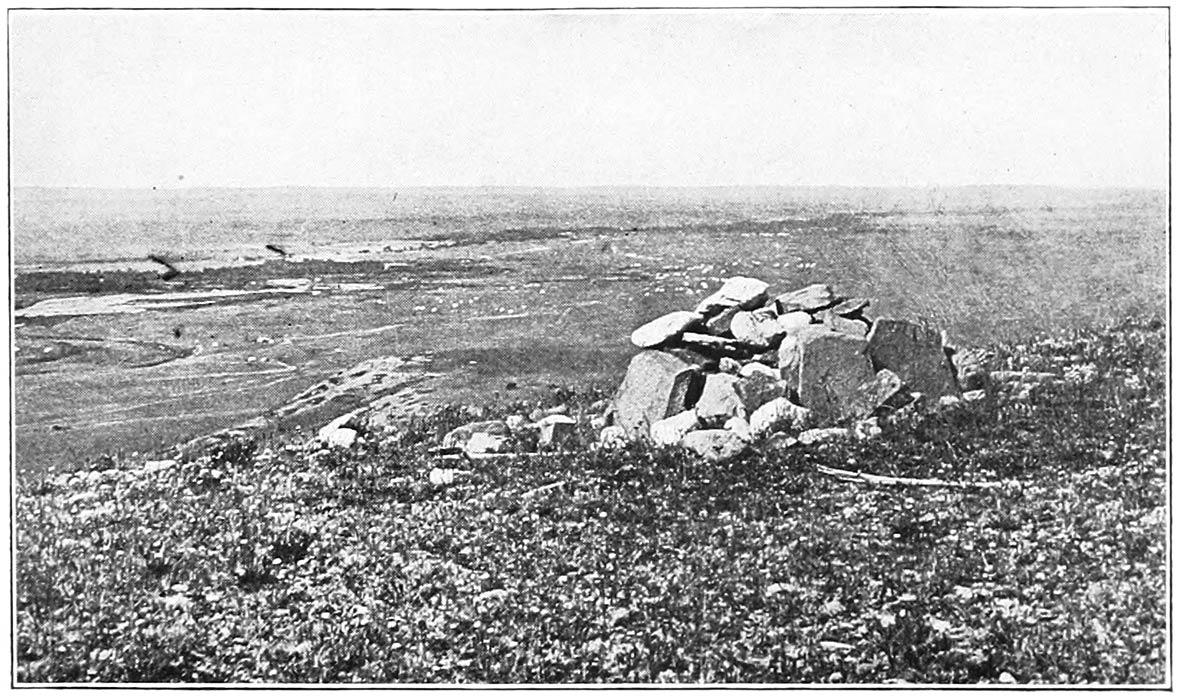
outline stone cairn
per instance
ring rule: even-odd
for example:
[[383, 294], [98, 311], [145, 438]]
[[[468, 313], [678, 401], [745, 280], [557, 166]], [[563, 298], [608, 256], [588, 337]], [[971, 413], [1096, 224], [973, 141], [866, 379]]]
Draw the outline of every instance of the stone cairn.
[[828, 285], [815, 284], [776, 296], [769, 295], [769, 284], [753, 278], [732, 277], [690, 311], [674, 311], [634, 329], [630, 340], [642, 351], [633, 357], [613, 402], [612, 423], [600, 429], [599, 446], [614, 447], [642, 439], [664, 447], [678, 445], [712, 462], [730, 461], [758, 441], [773, 437], [789, 444], [874, 436], [881, 432], [876, 413], [931, 398], [946, 404], [981, 398], [986, 375], [977, 356], [963, 351], [957, 368], [942, 332], [911, 322], [886, 318], [870, 319], [864, 314], [870, 300], [840, 297]]

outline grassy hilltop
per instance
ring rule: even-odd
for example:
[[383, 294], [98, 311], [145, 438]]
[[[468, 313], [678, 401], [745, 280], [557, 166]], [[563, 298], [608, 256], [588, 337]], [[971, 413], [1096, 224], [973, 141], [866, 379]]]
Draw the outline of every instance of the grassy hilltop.
[[[1066, 379], [1021, 401], [986, 400], [889, 419], [879, 439], [762, 450], [725, 467], [708, 466], [674, 449], [592, 450], [474, 463], [451, 484], [431, 484], [429, 447], [456, 424], [537, 407], [500, 401], [482, 410], [446, 407], [387, 438], [369, 437], [349, 450], [318, 451], [293, 432], [230, 441], [199, 458], [175, 464], [106, 458], [81, 471], [22, 477], [16, 494], [17, 677], [20, 682], [672, 682], [1163, 683], [1167, 678], [1166, 328], [1160, 319], [1145, 318], [992, 346], [992, 370], [1050, 370]], [[819, 465], [884, 475], [1005, 484], [993, 489], [890, 487], [836, 481], [817, 472]], [[612, 386], [604, 384], [550, 395], [579, 414]]]

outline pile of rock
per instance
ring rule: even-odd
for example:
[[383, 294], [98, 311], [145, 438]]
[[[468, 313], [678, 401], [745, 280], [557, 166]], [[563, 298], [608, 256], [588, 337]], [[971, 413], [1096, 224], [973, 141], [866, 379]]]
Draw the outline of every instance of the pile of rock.
[[913, 322], [885, 318], [871, 319], [865, 314], [869, 299], [843, 297], [821, 283], [773, 296], [767, 283], [753, 278], [732, 277], [690, 311], [673, 311], [634, 330], [630, 339], [641, 351], [632, 359], [613, 402], [612, 424], [600, 430], [599, 444], [611, 446], [642, 439], [661, 445], [679, 445], [715, 463], [735, 457], [756, 441], [780, 433], [804, 443], [847, 437], [869, 437], [881, 432], [875, 417], [883, 410], [899, 408], [922, 398], [956, 400], [981, 397], [979, 391], [961, 396], [961, 388], [977, 391], [988, 374], [969, 360], [957, 371], [942, 332]]

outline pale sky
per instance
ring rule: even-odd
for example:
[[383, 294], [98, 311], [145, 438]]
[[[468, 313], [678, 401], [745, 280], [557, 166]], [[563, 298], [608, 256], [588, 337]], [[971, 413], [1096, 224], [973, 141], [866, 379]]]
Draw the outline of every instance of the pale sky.
[[499, 12], [14, 11], [9, 15], [11, 143], [13, 185], [145, 187], [149, 186], [686, 185], [913, 185], [1022, 184], [1167, 187], [1167, 16], [1165, 10], [959, 10], [883, 11]]

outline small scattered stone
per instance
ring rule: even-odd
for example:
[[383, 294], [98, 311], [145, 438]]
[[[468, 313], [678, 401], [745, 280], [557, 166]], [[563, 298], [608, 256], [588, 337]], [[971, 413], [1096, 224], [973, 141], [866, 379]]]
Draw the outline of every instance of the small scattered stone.
[[721, 429], [709, 429], [690, 432], [681, 440], [681, 446], [693, 452], [708, 462], [715, 464], [722, 464], [733, 460], [739, 457], [746, 451], [748, 444], [742, 438], [732, 431]]
[[796, 311], [813, 312], [827, 308], [840, 302], [841, 298], [835, 295], [830, 287], [825, 284], [812, 284], [812, 285], [778, 296], [775, 300], [776, 307], [780, 315]]
[[511, 430], [505, 422], [497, 420], [470, 423], [456, 428], [446, 434], [443, 439], [442, 444], [443, 448], [461, 448], [466, 449], [466, 445], [475, 434], [480, 433], [491, 436], [498, 436], [506, 439], [511, 437]]
[[504, 421], [511, 431], [515, 432], [520, 430], [528, 423], [528, 419], [524, 416], [519, 414], [513, 414], [506, 417]]
[[358, 432], [350, 428], [337, 428], [325, 434], [321, 434], [321, 438], [326, 446], [336, 448], [349, 448], [356, 443], [358, 436]]
[[981, 389], [971, 390], [962, 393], [962, 398], [964, 401], [971, 402], [980, 401], [986, 397], [986, 391]]
[[859, 416], [868, 416], [882, 406], [898, 406], [899, 396], [903, 394], [903, 384], [899, 376], [891, 370], [884, 369], [877, 371], [874, 378], [858, 387], [856, 403], [853, 412]]
[[569, 441], [575, 433], [576, 420], [564, 414], [552, 414], [536, 422], [539, 429], [538, 445], [542, 447], [553, 447]]
[[510, 436], [483, 432], [474, 432], [462, 447], [466, 454], [474, 457], [509, 452], [511, 440]]
[[852, 430], [854, 435], [859, 439], [865, 440], [879, 437], [884, 432], [878, 420], [875, 416], [855, 423]]
[[628, 441], [628, 435], [623, 427], [616, 425], [612, 425], [604, 428], [600, 431], [598, 443], [600, 447], [607, 449], [613, 449], [625, 447]]
[[723, 357], [719, 360], [718, 369], [720, 372], [732, 374], [739, 374], [744, 366], [738, 361], [729, 357]]
[[704, 320], [703, 315], [694, 312], [680, 311], [674, 311], [651, 321], [634, 330], [631, 335], [631, 340], [634, 345], [642, 349], [654, 348], [682, 335], [688, 329], [698, 325]]
[[811, 429], [801, 432], [798, 436], [798, 441], [804, 445], [808, 445], [849, 439], [851, 436], [849, 429], [832, 427], [830, 428], [821, 428]]
[[688, 433], [696, 429], [699, 425], [699, 420], [695, 411], [690, 410], [663, 419], [653, 424], [650, 433], [652, 441], [659, 446], [669, 446], [677, 444]]
[[987, 388], [990, 376], [986, 367], [987, 358], [984, 351], [967, 349], [954, 351], [950, 358], [957, 380], [960, 389], [964, 391], [982, 390]]

